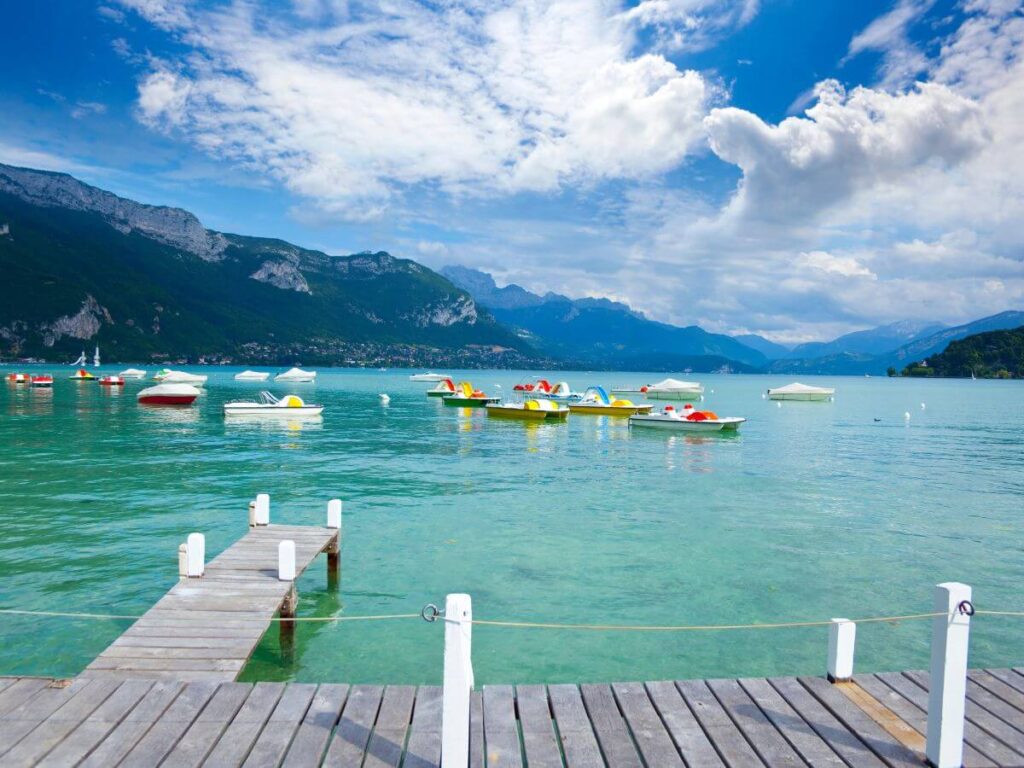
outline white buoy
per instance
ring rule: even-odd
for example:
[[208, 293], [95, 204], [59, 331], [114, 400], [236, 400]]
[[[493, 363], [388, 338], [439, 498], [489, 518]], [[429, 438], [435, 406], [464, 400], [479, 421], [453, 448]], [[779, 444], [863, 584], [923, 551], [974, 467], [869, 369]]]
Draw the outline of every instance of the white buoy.
[[782, 408], [782, 403], [777, 401], [776, 404], [778, 408]]
[[382, 405], [386, 405], [390, 403], [390, 398], [388, 394], [384, 393], [380, 393], [379, 396], [380, 402]]
[[766, 399], [766, 394], [764, 393], [761, 394], [762, 399]]
[[926, 404], [922, 402], [920, 405], [921, 410], [925, 410], [926, 408]]
[[904, 413], [904, 419], [905, 421], [909, 421], [911, 419], [911, 415], [909, 412], [909, 411]]

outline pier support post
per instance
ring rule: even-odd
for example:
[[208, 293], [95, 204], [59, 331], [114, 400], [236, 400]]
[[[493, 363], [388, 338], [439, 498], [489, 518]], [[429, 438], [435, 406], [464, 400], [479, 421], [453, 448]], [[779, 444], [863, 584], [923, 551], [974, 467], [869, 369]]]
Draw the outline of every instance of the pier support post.
[[279, 572], [278, 577], [280, 581], [294, 581], [296, 574], [295, 542], [292, 540], [284, 540], [279, 542], [278, 551], [278, 568]]
[[833, 618], [829, 630], [827, 676], [830, 682], [848, 681], [852, 678], [854, 659], [856, 631], [856, 624], [844, 618]]
[[466, 768], [469, 760], [470, 703], [470, 694], [474, 686], [474, 677], [471, 658], [472, 624], [472, 605], [470, 596], [466, 594], [449, 594], [446, 599], [444, 620], [445, 624], [445, 637], [442, 705], [442, 741], [441, 768]]
[[257, 495], [255, 502], [254, 519], [255, 526], [265, 526], [269, 525], [270, 519], [270, 498], [268, 494], [262, 493]]
[[959, 768], [962, 764], [970, 615], [974, 609], [969, 607], [972, 593], [971, 586], [954, 582], [938, 584], [934, 592], [934, 611], [944, 613], [933, 619], [926, 747], [927, 763], [935, 768]]
[[203, 534], [199, 533], [191, 533], [187, 538], [186, 550], [187, 554], [187, 567], [186, 571], [189, 578], [198, 578], [203, 576], [205, 569], [205, 538]]
[[337, 585], [340, 568], [340, 545], [342, 521], [342, 501], [338, 499], [333, 499], [328, 502], [327, 513], [327, 527], [339, 531], [328, 546], [327, 550], [328, 587], [334, 589]]

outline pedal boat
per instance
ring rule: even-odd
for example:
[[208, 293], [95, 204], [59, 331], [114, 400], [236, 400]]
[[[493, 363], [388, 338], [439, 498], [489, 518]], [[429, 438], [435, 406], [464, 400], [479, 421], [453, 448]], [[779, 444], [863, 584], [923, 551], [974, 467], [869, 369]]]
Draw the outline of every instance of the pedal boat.
[[579, 402], [569, 402], [568, 407], [572, 413], [626, 417], [638, 414], [649, 414], [654, 407], [649, 404], [637, 405], [626, 399], [611, 399], [602, 387], [589, 387]]
[[225, 416], [283, 416], [287, 417], [304, 416], [320, 416], [325, 406], [318, 404], [307, 404], [299, 396], [291, 395], [279, 399], [267, 391], [261, 391], [258, 401], [237, 401], [225, 403], [223, 407]]
[[53, 382], [54, 380], [52, 375], [44, 374], [40, 375], [35, 375], [31, 377], [31, 386], [38, 388], [48, 388], [53, 386]]
[[80, 368], [73, 373], [69, 378], [76, 381], [92, 381], [96, 379], [95, 375], [94, 375], [85, 369]]
[[23, 373], [12, 373], [7, 375], [6, 379], [9, 384], [29, 384], [32, 378], [29, 374]]
[[140, 404], [147, 405], [170, 406], [182, 406], [191, 405], [201, 393], [200, 389], [189, 384], [173, 383], [163, 383], [141, 390], [137, 395], [137, 399]]
[[[531, 393], [533, 397], [545, 399], [561, 403], [571, 403], [580, 401], [584, 396], [577, 392], [573, 392], [567, 382], [563, 381], [551, 387], [546, 392], [542, 389], [536, 389]], [[545, 380], [540, 381], [546, 384]]]
[[102, 386], [124, 386], [125, 382], [122, 376], [108, 375], [102, 377], [98, 380], [98, 384]]
[[454, 382], [449, 378], [444, 378], [435, 387], [426, 391], [426, 395], [429, 397], [443, 397], [457, 393]]
[[488, 417], [506, 418], [538, 422], [547, 421], [565, 421], [570, 411], [568, 407], [549, 400], [535, 399], [519, 403], [508, 403], [488, 404], [486, 408]]
[[445, 406], [458, 407], [482, 408], [490, 404], [494, 404], [500, 402], [500, 397], [490, 397], [481, 391], [473, 389], [470, 383], [465, 381], [460, 383], [453, 394], [443, 396], [442, 401]]
[[712, 411], [697, 411], [689, 404], [679, 411], [669, 405], [659, 413], [639, 414], [629, 417], [629, 427], [641, 427], [658, 428], [693, 433], [712, 433], [726, 431], [736, 431], [746, 419], [741, 417], [719, 417]]

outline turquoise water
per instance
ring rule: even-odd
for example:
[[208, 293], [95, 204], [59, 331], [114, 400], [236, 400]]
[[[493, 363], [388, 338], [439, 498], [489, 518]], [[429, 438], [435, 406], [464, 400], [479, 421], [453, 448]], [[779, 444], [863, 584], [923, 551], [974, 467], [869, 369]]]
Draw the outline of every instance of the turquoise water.
[[[176, 545], [191, 531], [205, 531], [210, 556], [246, 532], [247, 501], [262, 490], [272, 497], [272, 522], [320, 524], [330, 497], [345, 499], [341, 581], [330, 590], [322, 560], [300, 578], [300, 615], [407, 613], [459, 590], [473, 595], [476, 618], [592, 623], [729, 624], [929, 612], [933, 584], [950, 579], [970, 583], [979, 608], [1023, 610], [1024, 391], [1020, 382], [822, 378], [839, 389], [834, 403], [771, 403], [760, 394], [788, 377], [699, 376], [708, 391], [705, 407], [749, 420], [733, 437], [685, 437], [628, 428], [625, 421], [573, 415], [566, 424], [531, 425], [487, 419], [484, 412], [445, 408], [403, 371], [321, 371], [316, 385], [236, 384], [233, 369], [212, 368], [207, 393], [189, 410], [139, 408], [133, 395], [145, 382], [129, 382], [122, 394], [59, 378], [52, 392], [0, 387], [0, 607], [130, 614], [145, 612], [177, 579]], [[474, 665], [479, 682], [595, 681], [823, 672], [827, 637], [822, 628], [696, 633], [595, 633], [479, 627], [474, 629]], [[299, 624], [291, 653], [282, 652], [276, 629], [269, 631], [245, 673], [246, 679], [420, 683], [440, 681], [443, 627], [416, 619], [383, 623]], [[128, 622], [1, 616], [0, 674], [70, 675], [78, 672], [127, 626]], [[930, 628], [926, 620], [860, 626], [856, 662], [862, 671], [920, 667], [927, 663]], [[321, 423], [225, 423], [220, 404], [264, 387], [280, 393], [292, 390], [328, 406]], [[1003, 666], [1024, 661], [1024, 619], [978, 617], [972, 627], [972, 664]], [[564, 373], [573, 386], [651, 382], [662, 375]], [[506, 392], [527, 373], [492, 371], [467, 374], [481, 389]], [[380, 391], [391, 394], [390, 407], [377, 404]]]

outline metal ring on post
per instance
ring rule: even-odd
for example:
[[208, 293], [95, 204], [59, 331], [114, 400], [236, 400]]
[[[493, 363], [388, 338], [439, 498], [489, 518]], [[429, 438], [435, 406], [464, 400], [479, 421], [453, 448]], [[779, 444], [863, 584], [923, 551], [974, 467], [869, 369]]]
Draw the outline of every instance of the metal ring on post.
[[440, 615], [441, 612], [435, 604], [428, 604], [423, 607], [420, 614], [423, 619], [429, 623], [435, 622]]
[[961, 615], [973, 616], [975, 613], [975, 608], [970, 600], [963, 600], [958, 604], [957, 609]]

